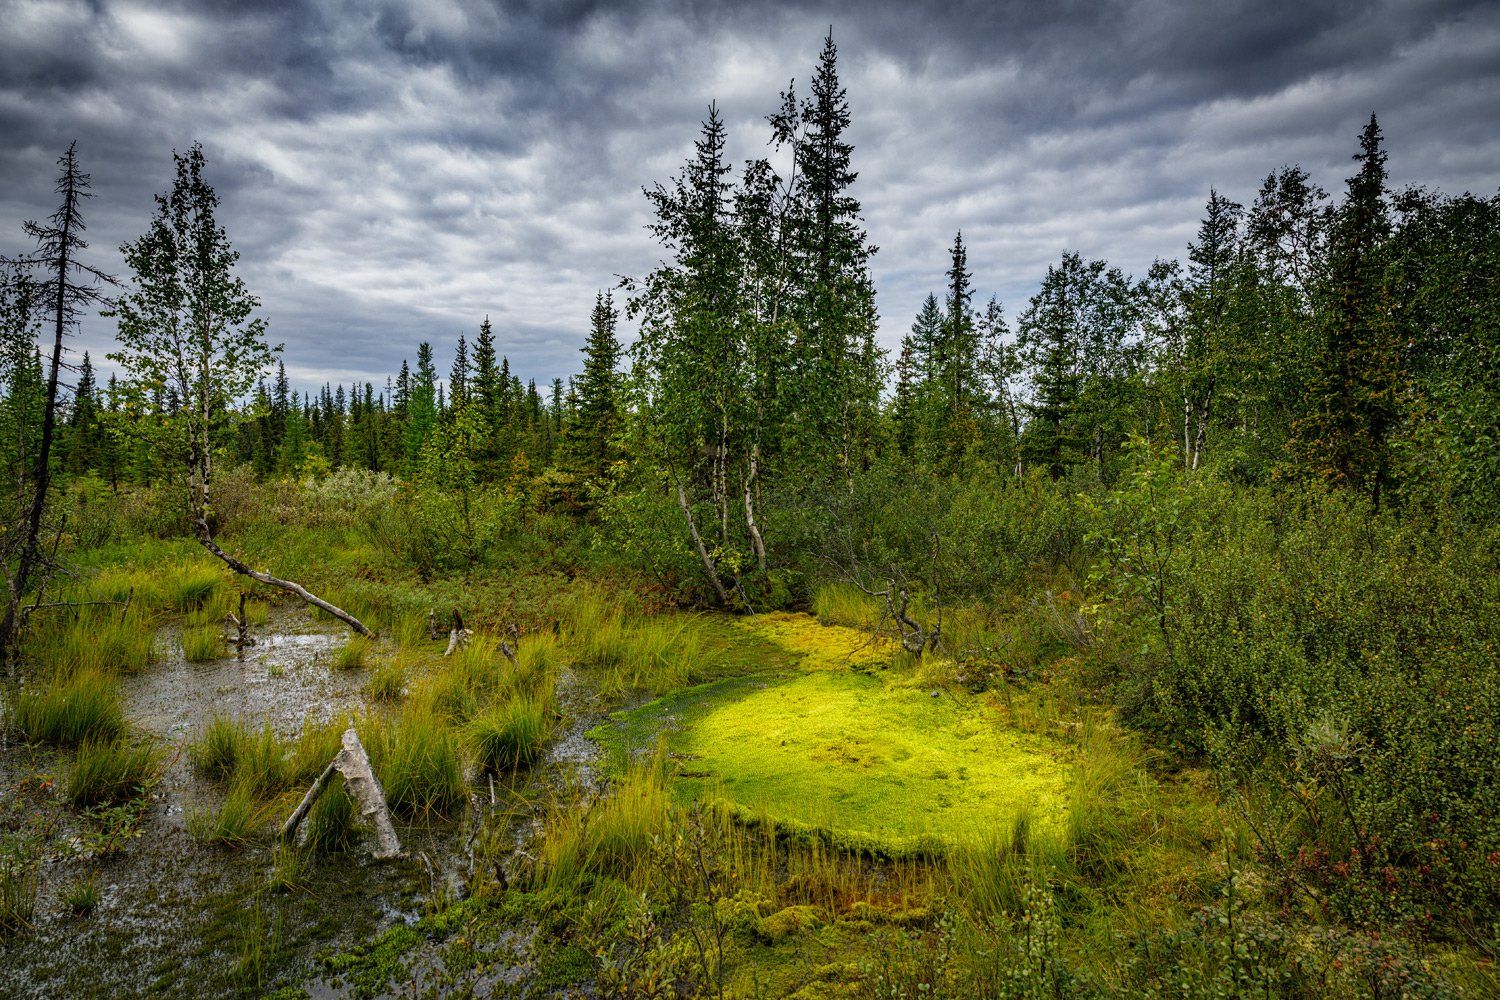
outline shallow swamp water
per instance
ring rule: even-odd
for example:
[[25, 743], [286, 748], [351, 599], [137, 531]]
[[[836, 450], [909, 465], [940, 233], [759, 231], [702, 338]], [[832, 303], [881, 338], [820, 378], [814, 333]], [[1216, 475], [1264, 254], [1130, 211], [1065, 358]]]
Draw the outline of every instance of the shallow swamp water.
[[[234, 715], [256, 724], [266, 721], [283, 737], [295, 736], [306, 721], [324, 722], [362, 705], [365, 671], [332, 670], [329, 657], [347, 638], [301, 611], [279, 613], [257, 631], [257, 643], [242, 656], [191, 664], [182, 657], [174, 628], [158, 635], [158, 662], [121, 685], [130, 724], [159, 738], [165, 749], [165, 769], [124, 843], [106, 844], [108, 824], [80, 817], [48, 794], [47, 781], [59, 782], [66, 769], [66, 753], [0, 743], [0, 817], [33, 831], [41, 842], [37, 905], [30, 930], [0, 941], [0, 996], [50, 998], [97, 996], [219, 996], [267, 985], [257, 971], [265, 963], [307, 979], [315, 995], [338, 996], [339, 987], [317, 984], [318, 954], [372, 938], [388, 926], [416, 920], [436, 883], [457, 884], [464, 861], [459, 823], [397, 824], [408, 857], [396, 862], [374, 862], [365, 849], [308, 858], [298, 887], [278, 894], [266, 890], [274, 846], [267, 836], [233, 848], [199, 844], [188, 835], [187, 818], [194, 809], [217, 806], [225, 792], [193, 774], [183, 748], [213, 714]], [[68, 887], [93, 879], [99, 902], [90, 913], [74, 914], [65, 900]]]

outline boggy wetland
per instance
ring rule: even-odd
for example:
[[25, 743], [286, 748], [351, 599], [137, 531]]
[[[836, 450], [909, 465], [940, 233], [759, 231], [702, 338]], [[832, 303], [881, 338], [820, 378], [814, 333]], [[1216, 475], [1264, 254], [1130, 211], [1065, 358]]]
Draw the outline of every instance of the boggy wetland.
[[1500, 17], [1480, 4], [1254, 5], [1238, 16], [1173, 4], [860, 6], [846, 51], [813, 14], [750, 2], [624, 17], [625, 4], [134, 5], [112, 0], [0, 0], [0, 209], [26, 221], [0, 270], [0, 997], [615, 1000], [1202, 1000], [1500, 998], [1500, 209], [1494, 148]]

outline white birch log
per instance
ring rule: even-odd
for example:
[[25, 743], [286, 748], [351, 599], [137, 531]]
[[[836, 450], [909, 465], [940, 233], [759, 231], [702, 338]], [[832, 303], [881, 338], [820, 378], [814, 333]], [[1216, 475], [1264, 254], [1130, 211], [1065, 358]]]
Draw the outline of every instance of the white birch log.
[[373, 856], [378, 859], [395, 858], [402, 853], [399, 839], [395, 831], [383, 790], [373, 770], [355, 729], [351, 726], [343, 733], [341, 749], [315, 781], [281, 829], [279, 837], [284, 841], [293, 837], [318, 797], [325, 791], [335, 773], [342, 775], [346, 789], [356, 804], [360, 817], [373, 828], [377, 839], [377, 848]]

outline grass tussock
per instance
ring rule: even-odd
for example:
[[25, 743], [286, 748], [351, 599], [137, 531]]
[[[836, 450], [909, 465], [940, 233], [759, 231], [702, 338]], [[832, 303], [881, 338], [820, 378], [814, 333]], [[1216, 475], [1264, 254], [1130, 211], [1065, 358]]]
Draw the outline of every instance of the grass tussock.
[[555, 808], [546, 819], [536, 875], [540, 884], [555, 889], [578, 887], [588, 878], [604, 875], [627, 877], [646, 859], [653, 840], [667, 830], [671, 813], [664, 753], [658, 753], [647, 760], [635, 763], [627, 770], [608, 795], [599, 800]]
[[90, 739], [112, 739], [124, 733], [125, 721], [117, 682], [92, 668], [66, 675], [55, 674], [41, 685], [24, 687], [14, 699], [10, 715], [11, 726], [29, 742], [71, 746]]
[[636, 692], [662, 692], [696, 683], [709, 678], [709, 645], [698, 618], [690, 615], [659, 616], [629, 621], [622, 606], [593, 590], [574, 595], [566, 611], [563, 639], [578, 663], [597, 670], [599, 689], [612, 696]]
[[[298, 762], [303, 755], [310, 757], [327, 747], [328, 742], [317, 727], [308, 726], [290, 753], [268, 721], [254, 729], [244, 721], [225, 715], [216, 715], [208, 721], [198, 735], [187, 747], [189, 761], [197, 773], [211, 780], [227, 782], [255, 797], [264, 797], [284, 790], [302, 778], [302, 768]], [[317, 769], [322, 768], [337, 749], [337, 740]], [[317, 749], [303, 749], [303, 743], [317, 741]]]
[[339, 780], [329, 785], [310, 810], [305, 823], [306, 848], [320, 852], [334, 852], [348, 850], [355, 843], [357, 817], [355, 803]]
[[185, 626], [181, 636], [181, 647], [186, 661], [195, 663], [207, 662], [223, 658], [228, 655], [228, 646], [223, 635], [222, 629], [217, 623]]
[[352, 670], [364, 668], [367, 664], [373, 644], [373, 640], [366, 636], [356, 635], [351, 638], [333, 654], [332, 663], [335, 670]]
[[61, 896], [62, 903], [73, 915], [83, 915], [93, 912], [102, 900], [96, 872], [87, 877], [78, 879], [66, 887]]
[[203, 608], [223, 582], [224, 576], [217, 567], [186, 561], [169, 571], [162, 588], [164, 600], [170, 608], [185, 614]]
[[112, 739], [89, 739], [80, 744], [76, 755], [66, 774], [65, 787], [68, 800], [80, 808], [120, 804], [145, 794], [160, 776], [161, 756], [159, 750], [149, 742], [117, 737]]
[[187, 818], [187, 828], [190, 835], [200, 843], [224, 846], [236, 846], [247, 842], [258, 828], [263, 825], [267, 817], [267, 810], [258, 801], [252, 790], [244, 785], [237, 784], [232, 786], [224, 800], [217, 809], [207, 809], [190, 812]]
[[407, 687], [406, 665], [399, 659], [392, 658], [380, 661], [374, 668], [366, 685], [366, 693], [374, 701], [390, 703], [400, 700]]
[[36, 864], [32, 859], [22, 856], [20, 850], [13, 848], [0, 849], [0, 937], [8, 936], [30, 928], [34, 917], [39, 886]]
[[368, 720], [361, 728], [360, 737], [371, 757], [391, 808], [406, 816], [446, 815], [464, 801], [467, 791], [462, 772], [457, 737], [445, 718], [430, 703], [414, 700], [405, 704], [393, 720]]
[[884, 609], [876, 598], [870, 597], [853, 585], [846, 583], [824, 583], [814, 589], [812, 597], [812, 612], [822, 625], [838, 625], [865, 630], [875, 630], [883, 621]]
[[549, 692], [545, 694], [516, 694], [472, 719], [465, 728], [464, 741], [472, 757], [481, 769], [500, 772], [529, 767], [539, 759], [551, 732], [553, 713], [552, 699]]
[[126, 613], [114, 608], [81, 608], [76, 614], [54, 611], [45, 622], [35, 616], [23, 646], [24, 657], [40, 671], [61, 671], [93, 670], [105, 673], [136, 673], [154, 662], [155, 622], [143, 606], [133, 605]]

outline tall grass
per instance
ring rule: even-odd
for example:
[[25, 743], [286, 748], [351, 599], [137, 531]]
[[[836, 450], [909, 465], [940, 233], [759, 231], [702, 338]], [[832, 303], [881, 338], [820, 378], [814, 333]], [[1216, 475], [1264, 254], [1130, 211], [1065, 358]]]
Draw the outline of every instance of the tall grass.
[[332, 663], [335, 670], [348, 670], [361, 669], [366, 665], [373, 642], [370, 638], [360, 635], [355, 635], [348, 640], [333, 654]]
[[414, 700], [407, 703], [393, 720], [367, 719], [361, 728], [361, 739], [373, 758], [373, 762], [391, 808], [407, 816], [444, 815], [463, 802], [467, 793], [455, 734], [439, 712], [429, 703]]
[[59, 745], [75, 745], [87, 739], [111, 739], [123, 733], [125, 722], [118, 686], [113, 679], [95, 670], [85, 669], [66, 675], [55, 674], [41, 686], [29, 686], [19, 691], [11, 707], [10, 720], [12, 727], [29, 741]]
[[882, 622], [883, 610], [876, 598], [870, 597], [851, 584], [838, 582], [820, 584], [814, 589], [812, 597], [812, 613], [823, 625], [838, 625], [867, 630], [874, 630]]
[[228, 647], [221, 628], [218, 624], [202, 624], [200, 625], [188, 625], [183, 628], [181, 636], [181, 646], [185, 659], [189, 662], [206, 662], [220, 659], [228, 655]]
[[244, 754], [244, 747], [250, 736], [243, 723], [227, 715], [215, 714], [203, 727], [196, 739], [187, 745], [186, 750], [190, 764], [201, 776], [214, 780], [227, 780], [233, 776]]
[[223, 574], [217, 567], [184, 561], [170, 571], [162, 588], [163, 596], [169, 607], [184, 613], [194, 611], [205, 604], [224, 580]]
[[188, 813], [187, 822], [188, 834], [201, 843], [231, 846], [245, 843], [267, 817], [267, 810], [258, 803], [255, 795], [249, 787], [237, 783], [231, 787], [226, 797], [217, 809], [205, 809]]
[[665, 773], [665, 754], [660, 752], [650, 759], [631, 765], [607, 796], [594, 802], [554, 807], [544, 821], [544, 834], [539, 852], [537, 877], [540, 884], [559, 890], [578, 886], [589, 877], [604, 874], [627, 876], [645, 859], [653, 839], [667, 830], [671, 813]]
[[[197, 738], [186, 747], [189, 761], [199, 774], [212, 780], [228, 781], [253, 797], [269, 795], [282, 790], [301, 777], [286, 749], [268, 721], [255, 730], [242, 721], [225, 715], [214, 715], [204, 726]], [[329, 759], [337, 749], [336, 743], [328, 753]], [[326, 766], [327, 758], [317, 768]]]
[[306, 846], [316, 851], [331, 852], [347, 850], [355, 841], [355, 826], [357, 819], [354, 802], [345, 789], [342, 782], [338, 781], [329, 786], [314, 804], [307, 817], [305, 826]]
[[464, 731], [464, 741], [478, 766], [485, 770], [498, 772], [529, 767], [539, 758], [550, 735], [553, 709], [550, 694], [530, 694], [516, 693], [501, 703], [480, 714], [469, 722]]
[[567, 609], [564, 636], [568, 647], [579, 663], [599, 670], [598, 684], [603, 693], [615, 695], [638, 691], [659, 692], [696, 683], [708, 677], [706, 640], [697, 616], [657, 616], [629, 622], [621, 606], [592, 590], [574, 596]]
[[30, 858], [22, 856], [18, 847], [0, 850], [0, 938], [30, 928], [34, 916], [39, 885], [35, 861]]
[[147, 610], [139, 605], [133, 605], [126, 614], [112, 608], [81, 608], [74, 615], [54, 611], [50, 620], [44, 622], [34, 619], [25, 643], [25, 655], [38, 669], [60, 671], [91, 669], [106, 673], [132, 673], [142, 670], [154, 661], [155, 624]]
[[65, 786], [68, 798], [75, 806], [84, 807], [118, 804], [144, 794], [156, 780], [160, 773], [161, 754], [150, 742], [117, 738], [105, 740], [87, 740], [80, 745], [66, 776]]
[[373, 700], [384, 702], [394, 702], [400, 699], [406, 687], [406, 666], [398, 657], [380, 661], [372, 671], [366, 686], [366, 693]]

